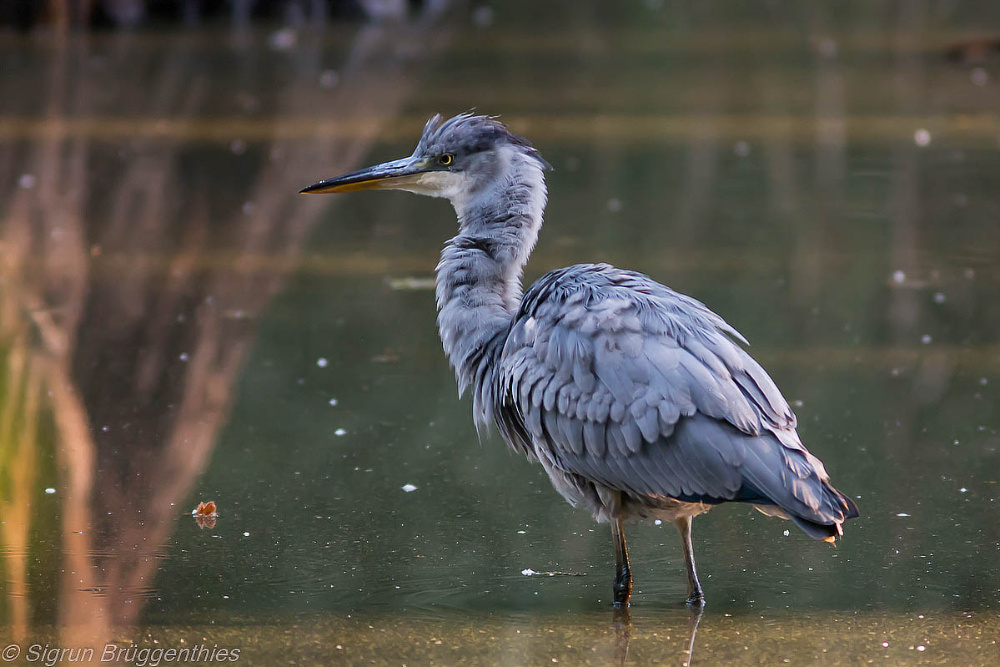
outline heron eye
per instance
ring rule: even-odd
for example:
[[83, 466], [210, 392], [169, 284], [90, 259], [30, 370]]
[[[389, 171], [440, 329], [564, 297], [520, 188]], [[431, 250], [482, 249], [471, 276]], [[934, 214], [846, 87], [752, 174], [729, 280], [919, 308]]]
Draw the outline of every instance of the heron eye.
[[445, 166], [451, 165], [454, 160], [454, 155], [445, 153], [439, 157], [439, 163]]

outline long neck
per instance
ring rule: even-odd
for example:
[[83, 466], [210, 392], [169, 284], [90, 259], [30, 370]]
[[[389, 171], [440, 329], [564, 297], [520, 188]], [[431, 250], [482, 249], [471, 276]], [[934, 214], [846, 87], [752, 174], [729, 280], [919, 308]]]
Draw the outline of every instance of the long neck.
[[[436, 290], [439, 332], [446, 353], [455, 371], [461, 393], [474, 380], [477, 385], [477, 404], [481, 402], [483, 387], [488, 369], [487, 346], [508, 326], [520, 303], [522, 269], [536, 241], [546, 200], [546, 192], [541, 164], [536, 159], [509, 149], [499, 156], [497, 177], [475, 194], [464, 200], [453, 200], [459, 219], [459, 234], [445, 245], [436, 272]], [[477, 414], [484, 406], [477, 405]]]

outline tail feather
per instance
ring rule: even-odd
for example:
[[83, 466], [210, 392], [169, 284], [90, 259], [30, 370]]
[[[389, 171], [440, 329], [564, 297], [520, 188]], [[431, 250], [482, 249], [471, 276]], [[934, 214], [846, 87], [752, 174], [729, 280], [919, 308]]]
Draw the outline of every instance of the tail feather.
[[[805, 455], [795, 450], [782, 449], [783, 445], [770, 438], [763, 437], [755, 439], [743, 466], [744, 484], [739, 493], [738, 500], [754, 503], [764, 514], [776, 514], [790, 519], [810, 537], [831, 542], [843, 534], [842, 522], [859, 516], [858, 508], [851, 499], [833, 487], [821, 472], [810, 467], [811, 474], [802, 476], [803, 467], [810, 465]], [[784, 461], [790, 458], [798, 464], [795, 470], [790, 470]]]

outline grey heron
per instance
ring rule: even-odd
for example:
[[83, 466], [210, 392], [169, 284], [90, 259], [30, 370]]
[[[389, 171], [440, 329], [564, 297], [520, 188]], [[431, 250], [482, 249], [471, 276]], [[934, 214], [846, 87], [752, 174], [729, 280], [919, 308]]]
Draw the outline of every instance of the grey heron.
[[729, 324], [697, 300], [673, 291], [642, 274], [602, 264], [579, 264], [547, 273], [522, 294], [522, 270], [537, 240], [547, 196], [544, 173], [550, 166], [529, 142], [492, 117], [464, 113], [444, 121], [438, 114], [427, 122], [413, 155], [315, 183], [301, 193], [330, 193], [372, 189], [396, 189], [450, 200], [458, 216], [458, 234], [445, 244], [436, 271], [437, 322], [444, 350], [455, 372], [460, 394], [471, 386], [477, 429], [494, 422], [510, 448], [541, 464], [556, 490], [571, 504], [589, 510], [597, 521], [610, 524], [617, 559], [612, 594], [616, 607], [629, 604], [632, 580], [623, 525], [631, 517], [671, 520], [679, 530], [687, 572], [687, 603], [701, 607], [705, 599], [696, 571], [691, 538], [692, 518], [723, 502], [750, 503], [766, 514], [793, 520], [808, 536], [834, 543], [846, 519], [859, 516], [854, 502], [832, 486], [822, 462], [805, 448], [796, 433], [796, 417], [768, 374], [741, 346], [747, 341]]

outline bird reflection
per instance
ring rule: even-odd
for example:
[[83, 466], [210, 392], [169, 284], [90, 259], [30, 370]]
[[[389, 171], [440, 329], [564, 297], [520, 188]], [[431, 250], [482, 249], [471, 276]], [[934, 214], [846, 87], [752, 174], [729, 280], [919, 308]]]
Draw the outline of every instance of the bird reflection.
[[625, 606], [615, 607], [613, 611], [613, 626], [615, 634], [615, 655], [616, 657], [615, 664], [623, 667], [626, 663], [631, 637], [632, 623], [630, 607]]
[[[622, 667], [626, 664], [632, 636], [632, 619], [631, 610], [628, 606], [614, 607], [612, 621], [615, 637], [615, 664]], [[689, 613], [687, 625], [687, 643], [682, 652], [682, 659], [681, 664], [685, 667], [689, 667], [692, 663], [697, 631], [704, 612], [704, 607], [697, 607], [689, 606]]]

